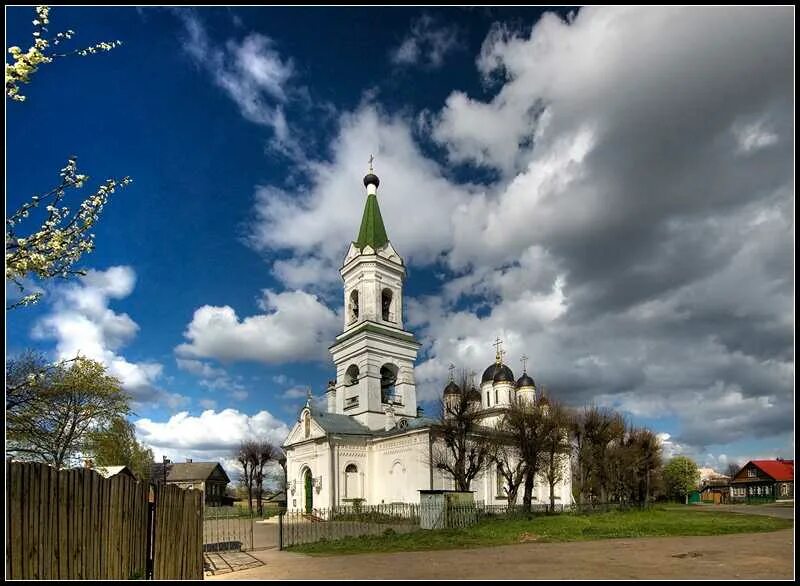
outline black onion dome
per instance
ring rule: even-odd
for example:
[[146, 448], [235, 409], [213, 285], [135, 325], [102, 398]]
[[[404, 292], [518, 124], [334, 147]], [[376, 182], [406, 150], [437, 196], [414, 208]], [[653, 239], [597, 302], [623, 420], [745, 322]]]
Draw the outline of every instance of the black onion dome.
[[378, 176], [373, 173], [369, 173], [364, 177], [363, 182], [365, 187], [371, 184], [378, 188], [380, 181]]
[[468, 401], [473, 402], [481, 402], [481, 395], [479, 391], [473, 386], [469, 392], [468, 393], [467, 397]]
[[514, 379], [513, 373], [509, 367], [503, 364], [499, 365], [493, 362], [484, 372], [481, 381], [483, 383], [489, 381], [499, 382], [506, 381], [513, 383]]
[[523, 373], [523, 375], [517, 380], [516, 385], [517, 388], [526, 387], [535, 387], [535, 382], [527, 373]]
[[444, 388], [444, 396], [453, 395], [460, 395], [461, 391], [458, 385], [454, 381], [450, 381], [448, 385]]

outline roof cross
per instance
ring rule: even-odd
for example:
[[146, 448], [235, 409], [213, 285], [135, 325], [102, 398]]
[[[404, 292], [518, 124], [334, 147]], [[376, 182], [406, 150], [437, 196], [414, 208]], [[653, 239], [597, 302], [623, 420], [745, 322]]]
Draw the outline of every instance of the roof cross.
[[373, 167], [374, 156], [371, 154], [369, 158], [369, 172], [372, 173], [374, 172]]
[[506, 353], [502, 349], [502, 340], [498, 337], [493, 345], [496, 349], [496, 358], [497, 364], [502, 364], [502, 355]]
[[449, 381], [452, 382], [454, 381], [454, 373], [456, 366], [452, 363], [451, 363], [448, 368], [449, 372]]
[[520, 359], [523, 365], [523, 373], [527, 373], [527, 361], [530, 360], [528, 356], [523, 354]]

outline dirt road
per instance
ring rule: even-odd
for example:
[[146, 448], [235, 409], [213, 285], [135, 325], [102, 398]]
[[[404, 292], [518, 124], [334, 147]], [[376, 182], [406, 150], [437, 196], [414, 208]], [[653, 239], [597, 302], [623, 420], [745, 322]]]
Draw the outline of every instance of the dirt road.
[[480, 549], [316, 557], [300, 554], [269, 550], [251, 554], [265, 563], [261, 567], [205, 578], [210, 579], [525, 579], [737, 579], [793, 578], [793, 529], [774, 532], [705, 537], [681, 537], [607, 540], [565, 543], [531, 543]]

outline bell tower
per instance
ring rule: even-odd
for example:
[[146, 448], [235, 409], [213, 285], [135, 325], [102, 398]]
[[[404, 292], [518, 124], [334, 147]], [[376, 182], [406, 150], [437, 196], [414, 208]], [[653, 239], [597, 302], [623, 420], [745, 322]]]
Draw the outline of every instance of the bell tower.
[[357, 240], [352, 241], [340, 271], [344, 284], [344, 329], [330, 349], [337, 372], [335, 385], [330, 385], [328, 391], [329, 410], [341, 414], [350, 415], [371, 429], [385, 429], [388, 418], [417, 417], [417, 407], [414, 374], [414, 365], [420, 345], [411, 333], [403, 329], [403, 284], [405, 277], [405, 267], [402, 259], [389, 241], [378, 204], [377, 191], [380, 181], [374, 173], [370, 156], [369, 172], [364, 178], [366, 201]]

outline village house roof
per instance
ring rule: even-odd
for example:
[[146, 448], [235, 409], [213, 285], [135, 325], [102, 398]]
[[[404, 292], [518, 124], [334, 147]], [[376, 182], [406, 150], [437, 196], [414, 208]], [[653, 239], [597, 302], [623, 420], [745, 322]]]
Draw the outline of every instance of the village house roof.
[[793, 481], [794, 477], [793, 472], [793, 460], [752, 460], [751, 463], [757, 467], [763, 472], [777, 481]]
[[95, 466], [91, 468], [105, 478], [110, 478], [121, 473], [124, 475], [128, 475], [132, 478], [135, 478], [135, 476], [131, 470], [127, 466], [123, 465], [119, 465], [115, 466]]
[[[222, 467], [218, 462], [187, 462], [185, 463], [167, 463], [167, 482], [207, 481], [218, 468], [227, 483], [231, 481]], [[154, 463], [152, 469], [152, 478], [156, 481], [163, 479], [165, 463]]]

